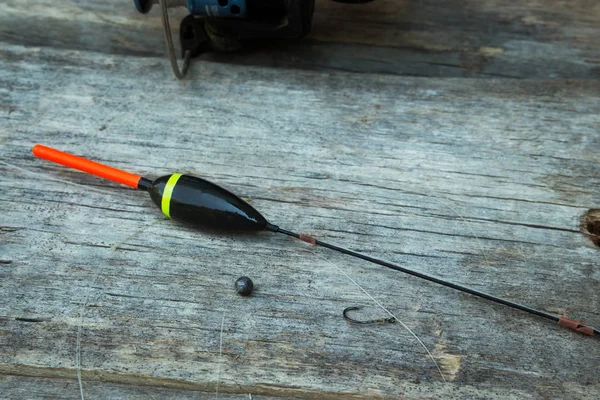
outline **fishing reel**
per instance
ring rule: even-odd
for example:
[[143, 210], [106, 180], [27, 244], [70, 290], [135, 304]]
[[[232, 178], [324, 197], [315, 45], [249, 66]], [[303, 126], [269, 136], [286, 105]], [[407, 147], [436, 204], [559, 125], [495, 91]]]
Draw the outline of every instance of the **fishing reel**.
[[[314, 0], [133, 0], [138, 12], [147, 13], [156, 4], [160, 6], [169, 56], [174, 75], [181, 80], [185, 75], [189, 66], [190, 59], [208, 52], [232, 52], [241, 49], [244, 42], [260, 40], [283, 39], [300, 39], [310, 32], [314, 7]], [[167, 10], [174, 7], [185, 7], [191, 13], [181, 21], [179, 35], [183, 61], [181, 70], [176, 59]]]
[[[189, 66], [190, 59], [207, 52], [232, 52], [241, 49], [244, 42], [264, 40], [282, 39], [286, 40], [303, 38], [310, 32], [315, 5], [315, 0], [133, 0], [137, 10], [142, 13], [148, 13], [156, 3], [161, 9], [165, 38], [172, 68], [176, 78], [183, 79]], [[179, 68], [175, 54], [168, 16], [168, 8], [185, 7], [191, 13], [181, 21], [179, 35], [183, 61], [182, 69]], [[332, 0], [341, 3], [366, 3], [373, 0]]]

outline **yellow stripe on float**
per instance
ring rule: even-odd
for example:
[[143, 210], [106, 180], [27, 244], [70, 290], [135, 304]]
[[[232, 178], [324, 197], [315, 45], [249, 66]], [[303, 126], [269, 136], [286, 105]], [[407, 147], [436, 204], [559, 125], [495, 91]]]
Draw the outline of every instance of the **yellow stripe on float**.
[[172, 174], [166, 184], [163, 195], [161, 203], [162, 212], [168, 217], [170, 218], [170, 207], [171, 197], [175, 186], [182, 174]]

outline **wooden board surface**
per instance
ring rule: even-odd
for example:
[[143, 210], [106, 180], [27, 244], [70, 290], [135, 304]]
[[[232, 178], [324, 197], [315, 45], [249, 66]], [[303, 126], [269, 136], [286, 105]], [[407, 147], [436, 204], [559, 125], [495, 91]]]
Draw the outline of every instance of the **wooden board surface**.
[[[600, 381], [594, 367], [600, 357], [599, 340], [575, 334], [546, 321], [276, 235], [224, 236], [195, 232], [164, 219], [145, 195], [32, 157], [30, 147], [39, 142], [151, 177], [179, 171], [205, 177], [247, 198], [274, 223], [545, 310], [600, 325], [599, 250], [581, 230], [580, 218], [591, 208], [599, 208], [600, 84], [595, 80], [538, 80], [415, 78], [333, 71], [278, 69], [249, 61], [195, 64], [188, 81], [176, 82], [159, 47], [138, 54], [109, 40], [126, 26], [135, 26], [162, 45], [155, 19], [114, 13], [128, 4], [59, 2], [46, 36], [13, 35], [25, 26], [25, 15], [48, 22], [39, 10], [11, 1], [3, 3], [0, 69], [0, 199], [3, 209], [0, 225], [0, 392], [10, 398], [81, 398], [77, 378], [78, 341], [84, 398], [213, 398], [218, 384], [221, 399], [352, 398], [569, 398], [596, 399], [600, 394]], [[430, 357], [400, 325], [358, 326], [345, 323], [340, 312], [348, 306], [364, 306], [358, 316], [367, 319], [386, 315], [337, 268], [345, 272], [410, 327], [430, 349], [448, 381], [444, 383]], [[89, 7], [106, 7], [104, 12], [131, 22], [103, 23], [104, 39], [90, 21]], [[254, 297], [243, 299], [233, 293], [233, 281], [241, 275], [251, 276], [257, 286]], [[87, 36], [79, 47], [73, 35], [53, 36], [87, 14]], [[4, 21], [22, 18], [7, 32]]]
[[[218, 379], [220, 324], [224, 314], [222, 392], [304, 397], [387, 396], [463, 395], [462, 389], [486, 397], [496, 393], [530, 399], [542, 394], [598, 393], [598, 376], [591, 367], [600, 356], [598, 343], [542, 321], [395, 273], [268, 234], [237, 238], [196, 233], [162, 219], [145, 195], [31, 158], [31, 144], [41, 142], [152, 177], [179, 170], [203, 176], [252, 199], [253, 204], [276, 223], [540, 308], [599, 324], [598, 251], [579, 230], [579, 217], [598, 202], [598, 84], [587, 82], [526, 82], [403, 79], [375, 76], [291, 72], [209, 64], [192, 71], [201, 79], [179, 83], [159, 78], [169, 73], [160, 60], [5, 46], [1, 80], [4, 88], [2, 160], [37, 175], [2, 165], [3, 241], [2, 287], [4, 292], [2, 373], [73, 379], [77, 328], [81, 324], [82, 365], [85, 388], [99, 381], [179, 387], [211, 392]], [[341, 319], [343, 307], [366, 305], [365, 317], [382, 315], [330, 262], [342, 268], [411, 327], [435, 354], [451, 384], [444, 385], [430, 359], [400, 326], [352, 326]], [[258, 285], [255, 297], [237, 298], [231, 284], [240, 275], [250, 275]], [[88, 304], [81, 319], [81, 303]], [[136, 80], [145, 71], [149, 79]]]

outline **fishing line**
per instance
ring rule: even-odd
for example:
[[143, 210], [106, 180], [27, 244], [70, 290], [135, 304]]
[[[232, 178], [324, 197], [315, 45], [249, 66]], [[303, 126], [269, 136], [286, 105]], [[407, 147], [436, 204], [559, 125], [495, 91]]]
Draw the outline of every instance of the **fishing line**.
[[[89, 289], [81, 306], [79, 314], [79, 320], [76, 338], [76, 370], [81, 400], [85, 400], [84, 395], [82, 378], [81, 367], [81, 341], [82, 327], [85, 310], [87, 306], [91, 292]], [[140, 233], [154, 225], [160, 221], [160, 219], [158, 219], [153, 222], [140, 228], [129, 235], [123, 240], [110, 247], [110, 250], [115, 251], [121, 246]], [[98, 267], [88, 287], [88, 289], [94, 286], [95, 283], [100, 274], [101, 270]]]
[[221, 365], [223, 361], [222, 358], [223, 335], [224, 329], [225, 316], [225, 312], [224, 311], [222, 318], [220, 331], [219, 352], [219, 358], [218, 367], [217, 378], [215, 395], [215, 399], [218, 399], [219, 389], [220, 380], [221, 374]]
[[436, 360], [426, 346], [418, 336], [401, 320], [385, 307], [369, 293], [348, 274], [342, 269], [337, 265], [328, 259], [314, 251], [303, 249], [306, 251], [317, 256], [334, 267], [342, 274], [360, 290], [371, 300], [380, 308], [396, 321], [415, 338], [420, 345], [426, 352], [433, 362], [444, 382], [447, 383], [447, 381], [443, 373]]

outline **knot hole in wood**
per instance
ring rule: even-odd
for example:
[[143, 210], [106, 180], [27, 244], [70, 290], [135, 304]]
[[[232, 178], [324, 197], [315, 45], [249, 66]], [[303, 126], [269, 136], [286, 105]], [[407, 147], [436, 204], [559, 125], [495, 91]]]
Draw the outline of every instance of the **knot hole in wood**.
[[600, 247], [600, 209], [591, 209], [582, 216], [581, 221], [581, 228], [582, 232], [588, 236], [592, 241], [596, 247]]

